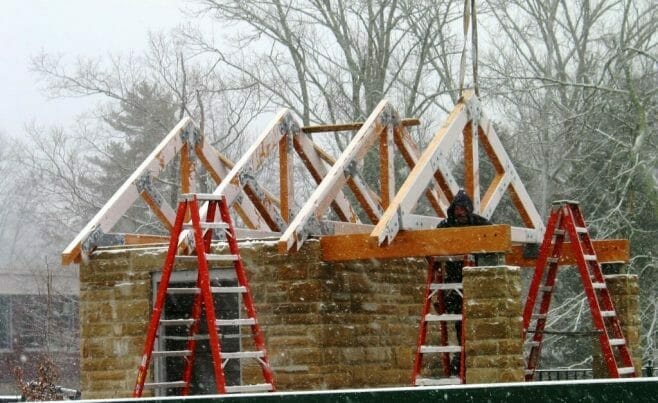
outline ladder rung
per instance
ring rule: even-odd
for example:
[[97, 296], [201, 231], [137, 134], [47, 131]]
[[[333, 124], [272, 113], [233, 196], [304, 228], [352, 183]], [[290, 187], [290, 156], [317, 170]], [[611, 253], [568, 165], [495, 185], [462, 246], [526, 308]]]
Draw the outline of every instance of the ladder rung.
[[[225, 229], [229, 228], [228, 224], [224, 222], [200, 222], [200, 228], [203, 229]], [[191, 223], [187, 223], [183, 224], [183, 229], [193, 229], [193, 224]]]
[[549, 257], [548, 259], [547, 257], [547, 262], [550, 264], [558, 263], [559, 258], [555, 257]]
[[438, 321], [462, 321], [462, 315], [460, 314], [443, 314], [439, 315], [433, 314], [427, 314], [425, 317], [425, 321], [429, 322]]
[[624, 338], [618, 338], [614, 339], [610, 339], [609, 341], [611, 346], [618, 346], [625, 345], [626, 343]]
[[153, 351], [152, 354], [153, 357], [176, 357], [174, 356], [182, 357], [191, 355], [191, 351], [189, 350], [173, 350], [169, 351]]
[[[236, 261], [240, 258], [238, 255], [230, 254], [205, 254], [207, 262], [219, 262]], [[176, 255], [176, 259], [183, 262], [193, 261], [197, 261], [198, 257], [195, 255]]]
[[236, 326], [251, 325], [255, 325], [257, 321], [253, 318], [247, 318], [245, 319], [216, 319], [215, 324], [216, 322], [216, 326]]
[[232, 386], [226, 386], [226, 392], [229, 393], [254, 392], [259, 392], [272, 391], [273, 389], [272, 384], [267, 383], [265, 384], [242, 385]]
[[530, 369], [525, 369], [524, 373], [526, 376], [530, 375], [534, 375], [535, 371], [536, 370]]
[[531, 346], [532, 347], [536, 347], [540, 345], [540, 342], [538, 341], [533, 340], [528, 342], [527, 341], [527, 345]]
[[428, 353], [458, 353], [462, 351], [462, 347], [453, 345], [445, 346], [422, 345], [419, 352], [423, 354]]
[[266, 356], [264, 351], [244, 351], [242, 352], [222, 352], [221, 354], [222, 358], [229, 359], [254, 358], [258, 358]]
[[586, 261], [596, 261], [597, 259], [596, 255], [592, 255], [587, 254], [583, 256]]
[[554, 231], [554, 235], [559, 236], [561, 236], [565, 234], [565, 231], [562, 229], [557, 229]]
[[545, 292], [552, 292], [553, 290], [553, 286], [541, 286], [539, 289], [540, 291]]
[[435, 386], [444, 385], [461, 384], [462, 382], [460, 378], [456, 377], [451, 377], [447, 378], [418, 378], [414, 381], [416, 386]]
[[606, 283], [602, 282], [593, 282], [592, 285], [594, 289], [605, 289], [606, 287]]
[[461, 290], [463, 287], [463, 283], [431, 283], [430, 285], [430, 289], [431, 291], [442, 290]]
[[586, 227], [577, 227], [575, 228], [576, 232], [581, 234], [583, 233], [587, 233], [588, 231]]
[[635, 372], [635, 368], [633, 367], [621, 367], [619, 368], [618, 369], [618, 373], [621, 375], [625, 375], [634, 374]]
[[161, 325], [169, 326], [173, 326], [190, 325], [194, 323], [196, 321], [193, 319], [163, 319], [159, 321]]
[[547, 318], [547, 314], [532, 314], [531, 317], [533, 319], [545, 319]]
[[[236, 286], [234, 287], [210, 287], [211, 293], [246, 293], [246, 287], [242, 286]], [[178, 288], [175, 287], [171, 288], [167, 288], [167, 294], [198, 294], [200, 291], [200, 289], [196, 287]]]
[[601, 311], [601, 316], [604, 317], [615, 317], [616, 315], [615, 311]]
[[211, 200], [221, 200], [223, 196], [223, 195], [219, 194], [205, 193], [188, 193], [184, 194], [179, 195], [179, 201], [180, 199], [185, 200], [192, 200], [195, 195], [197, 199], [198, 200], [202, 200], [206, 201]]
[[235, 261], [239, 260], [239, 256], [238, 255], [230, 254], [206, 254], [206, 258], [209, 262], [212, 261]]
[[172, 381], [170, 382], [162, 382], [146, 383], [144, 384], [144, 388], [152, 389], [163, 388], [181, 388], [186, 386], [188, 384], [184, 381]]

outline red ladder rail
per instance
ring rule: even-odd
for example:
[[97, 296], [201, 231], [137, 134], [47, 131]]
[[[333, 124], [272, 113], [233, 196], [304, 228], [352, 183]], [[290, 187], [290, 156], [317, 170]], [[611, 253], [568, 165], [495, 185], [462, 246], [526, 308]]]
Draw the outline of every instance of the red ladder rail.
[[[248, 283], [245, 268], [242, 261], [227, 203], [223, 196], [210, 194], [188, 194], [181, 195], [158, 290], [146, 337], [145, 345], [133, 393], [133, 397], [141, 397], [146, 387], [159, 388], [180, 388], [182, 396], [189, 394], [194, 366], [197, 335], [199, 331], [202, 312], [205, 309], [205, 315], [217, 393], [258, 392], [275, 390], [273, 372], [267, 356], [264, 338], [257, 319], [252, 295]], [[224, 366], [229, 359], [255, 358], [261, 366], [264, 380], [263, 384], [227, 386], [224, 370]], [[184, 358], [182, 380], [171, 382], [144, 383], [154, 354], [161, 356], [178, 356]], [[237, 326], [250, 326], [257, 351], [235, 352], [223, 353], [221, 348], [220, 329], [224, 326]], [[188, 325], [188, 335], [185, 350], [179, 351], [154, 351], [155, 341], [159, 330], [168, 325]], [[221, 320], [216, 317], [213, 293], [236, 292], [242, 295], [241, 301], [248, 317], [244, 319], [237, 318]], [[168, 292], [195, 293], [190, 319], [162, 319], [165, 300]], [[177, 260], [189, 260], [191, 257], [197, 264], [197, 276], [196, 287], [187, 289], [169, 288], [169, 282]], [[231, 262], [239, 283], [239, 287], [211, 287], [208, 262]], [[215, 229], [221, 229], [226, 231], [230, 254], [216, 255], [211, 253], [211, 242]], [[194, 240], [193, 256], [177, 255], [179, 239], [184, 227], [191, 227]], [[199, 215], [198, 200], [206, 200], [208, 204], [206, 220], [202, 222]], [[215, 222], [215, 212], [220, 209], [221, 222]], [[192, 223], [184, 225], [183, 222], [188, 214]]]
[[[622, 376], [636, 376], [630, 353], [618, 318], [615, 310], [582, 213], [578, 201], [558, 201], [553, 203], [545, 235], [540, 250], [533, 278], [531, 282], [523, 314], [524, 341], [531, 332], [530, 350], [526, 363], [525, 377], [527, 381], [532, 380], [539, 363], [544, 332], [549, 313], [551, 298], [555, 288], [558, 264], [567, 235], [576, 260], [581, 280], [591, 313], [594, 325], [598, 332], [602, 353], [610, 376], [614, 378]], [[537, 298], [540, 291], [542, 294], [540, 304], [537, 308]], [[532, 319], [536, 319], [534, 328], [530, 328]]]

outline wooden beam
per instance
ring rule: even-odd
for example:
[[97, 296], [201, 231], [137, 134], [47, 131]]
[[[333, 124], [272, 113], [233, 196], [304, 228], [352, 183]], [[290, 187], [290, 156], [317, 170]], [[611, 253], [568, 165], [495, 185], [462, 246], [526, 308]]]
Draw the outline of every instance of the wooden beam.
[[[617, 239], [613, 240], [592, 240], [593, 246], [600, 264], [613, 263], [628, 263], [630, 256], [630, 244], [628, 240], [624, 239]], [[534, 268], [537, 259], [524, 257], [524, 245], [513, 245], [511, 253], [506, 255], [506, 265], [525, 267], [528, 268]], [[575, 265], [577, 264], [570, 242], [564, 242], [562, 249], [562, 256], [559, 260], [558, 265]]]
[[445, 166], [448, 151], [457, 139], [467, 121], [465, 106], [466, 100], [457, 104], [442, 126], [424, 151], [400, 188], [390, 205], [386, 210], [377, 224], [371, 235], [381, 245], [391, 243], [401, 229], [399, 220], [400, 216], [411, 212], [434, 178], [442, 187], [444, 194], [450, 193], [450, 198], [458, 191], [458, 185]]
[[368, 151], [386, 125], [385, 120], [397, 114], [385, 98], [378, 104], [365, 123], [352, 140], [329, 171], [327, 175], [314, 191], [281, 237], [279, 243], [279, 251], [289, 251], [295, 247], [299, 249], [307, 236], [306, 226], [312, 218], [318, 220], [322, 218], [326, 209], [335, 198], [337, 194], [350, 177], [354, 176], [351, 172]]
[[[350, 131], [359, 130], [366, 122], [355, 122], [353, 123], [322, 125], [306, 126], [301, 128], [301, 131], [305, 133], [337, 132], [338, 131]], [[417, 118], [404, 118], [406, 119], [401, 119], [400, 124], [406, 127], [420, 125], [420, 120]]]
[[361, 234], [324, 236], [320, 239], [322, 260], [327, 261], [337, 261], [371, 259], [379, 259], [428, 256], [494, 252], [499, 253], [505, 253], [511, 250], [510, 226], [504, 225], [492, 225], [490, 226], [481, 226], [405, 231], [400, 231], [394, 243], [387, 246], [378, 246], [377, 239], [373, 238], [368, 234]]
[[[117, 222], [133, 204], [139, 195], [136, 184], [139, 178], [145, 175], [158, 176], [179, 151], [183, 144], [181, 133], [194, 126], [194, 122], [188, 116], [179, 122], [167, 135], [162, 141], [149, 155], [80, 232], [62, 253], [62, 264], [67, 265], [77, 260], [82, 252], [82, 245], [95, 230], [107, 234]], [[93, 248], [94, 244], [89, 246]]]
[[[362, 233], [356, 234], [322, 236], [320, 240], [321, 246], [321, 257], [323, 261], [340, 261], [435, 256], [455, 255], [469, 253], [505, 253], [505, 265], [534, 268], [537, 259], [524, 256], [524, 245], [511, 243], [509, 226], [505, 225], [484, 226], [407, 231], [400, 231], [395, 242], [389, 246], [379, 247], [375, 240]], [[600, 264], [628, 262], [630, 254], [629, 240], [592, 240]], [[559, 265], [575, 265], [576, 261], [569, 243], [565, 242], [563, 248], [563, 255], [559, 261]]]

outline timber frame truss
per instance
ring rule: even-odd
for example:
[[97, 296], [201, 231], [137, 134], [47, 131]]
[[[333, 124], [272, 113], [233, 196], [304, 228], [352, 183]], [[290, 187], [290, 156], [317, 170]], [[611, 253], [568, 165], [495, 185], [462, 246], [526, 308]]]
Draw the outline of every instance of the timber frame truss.
[[[235, 164], [212, 146], [191, 118], [182, 119], [61, 254], [64, 265], [77, 262], [99, 246], [165, 242], [167, 237], [144, 234], [115, 234], [110, 231], [140, 196], [167, 230], [172, 228], [175, 211], [151, 184], [178, 155], [181, 193], [195, 192], [195, 164], [201, 164], [216, 184], [213, 194], [225, 194], [229, 206], [244, 225], [238, 229], [238, 237], [261, 238], [277, 237], [280, 253], [298, 250], [310, 236], [357, 236], [364, 245], [361, 254], [341, 255], [334, 250], [323, 251], [323, 256], [330, 260], [356, 259], [398, 256], [401, 252], [387, 253], [410, 241], [415, 234], [432, 235], [437, 224], [445, 217], [450, 202], [461, 187], [473, 198], [475, 212], [490, 219], [506, 192], [519, 214], [524, 227], [492, 226], [482, 236], [499, 237], [508, 252], [511, 244], [539, 243], [543, 237], [544, 224], [494, 130], [493, 125], [482, 112], [479, 101], [471, 92], [458, 103], [426, 148], [421, 152], [406, 128], [419, 122], [413, 119], [403, 119], [387, 100], [381, 101], [364, 123], [302, 127], [289, 110], [280, 111], [243, 156]], [[313, 141], [310, 133], [359, 129], [336, 159]], [[295, 208], [295, 190], [300, 169], [294, 169], [295, 154], [316, 186], [300, 208]], [[459, 184], [447, 158], [461, 136], [463, 140], [463, 186]], [[479, 165], [480, 146], [495, 170], [491, 184], [481, 187]], [[378, 152], [377, 184], [368, 184], [363, 168], [366, 154]], [[401, 185], [396, 186], [396, 155], [400, 156], [409, 173]], [[262, 177], [265, 164], [278, 162], [278, 178]], [[192, 247], [190, 234], [184, 232], [178, 241], [183, 251]], [[421, 200], [427, 206], [422, 214], [415, 212]], [[330, 249], [342, 248], [340, 242], [327, 244]], [[207, 206], [200, 207], [201, 220], [205, 219]], [[415, 247], [405, 256], [419, 256]], [[439, 245], [426, 253], [434, 256]], [[624, 250], [618, 254], [628, 256], [627, 243]], [[500, 247], [492, 244], [490, 252]]]

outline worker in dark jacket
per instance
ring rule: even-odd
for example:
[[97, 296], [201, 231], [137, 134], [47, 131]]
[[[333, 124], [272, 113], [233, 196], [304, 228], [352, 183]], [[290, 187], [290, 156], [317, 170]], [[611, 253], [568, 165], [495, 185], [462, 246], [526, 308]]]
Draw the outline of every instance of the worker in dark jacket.
[[[490, 221], [480, 215], [473, 213], [473, 204], [470, 198], [463, 190], [459, 190], [453, 199], [447, 211], [447, 218], [436, 227], [441, 228], [484, 225], [491, 225]], [[443, 292], [443, 301], [446, 312], [452, 314], [462, 314], [463, 299], [461, 294], [454, 290]], [[462, 278], [463, 260], [458, 261], [453, 261], [445, 263], [445, 275], [443, 281], [446, 283], [462, 283]], [[459, 369], [460, 355], [456, 354], [451, 362], [451, 374], [456, 375]], [[456, 321], [455, 326], [456, 336], [459, 343], [461, 343], [461, 321]], [[434, 305], [438, 312], [438, 303], [435, 302]]]

